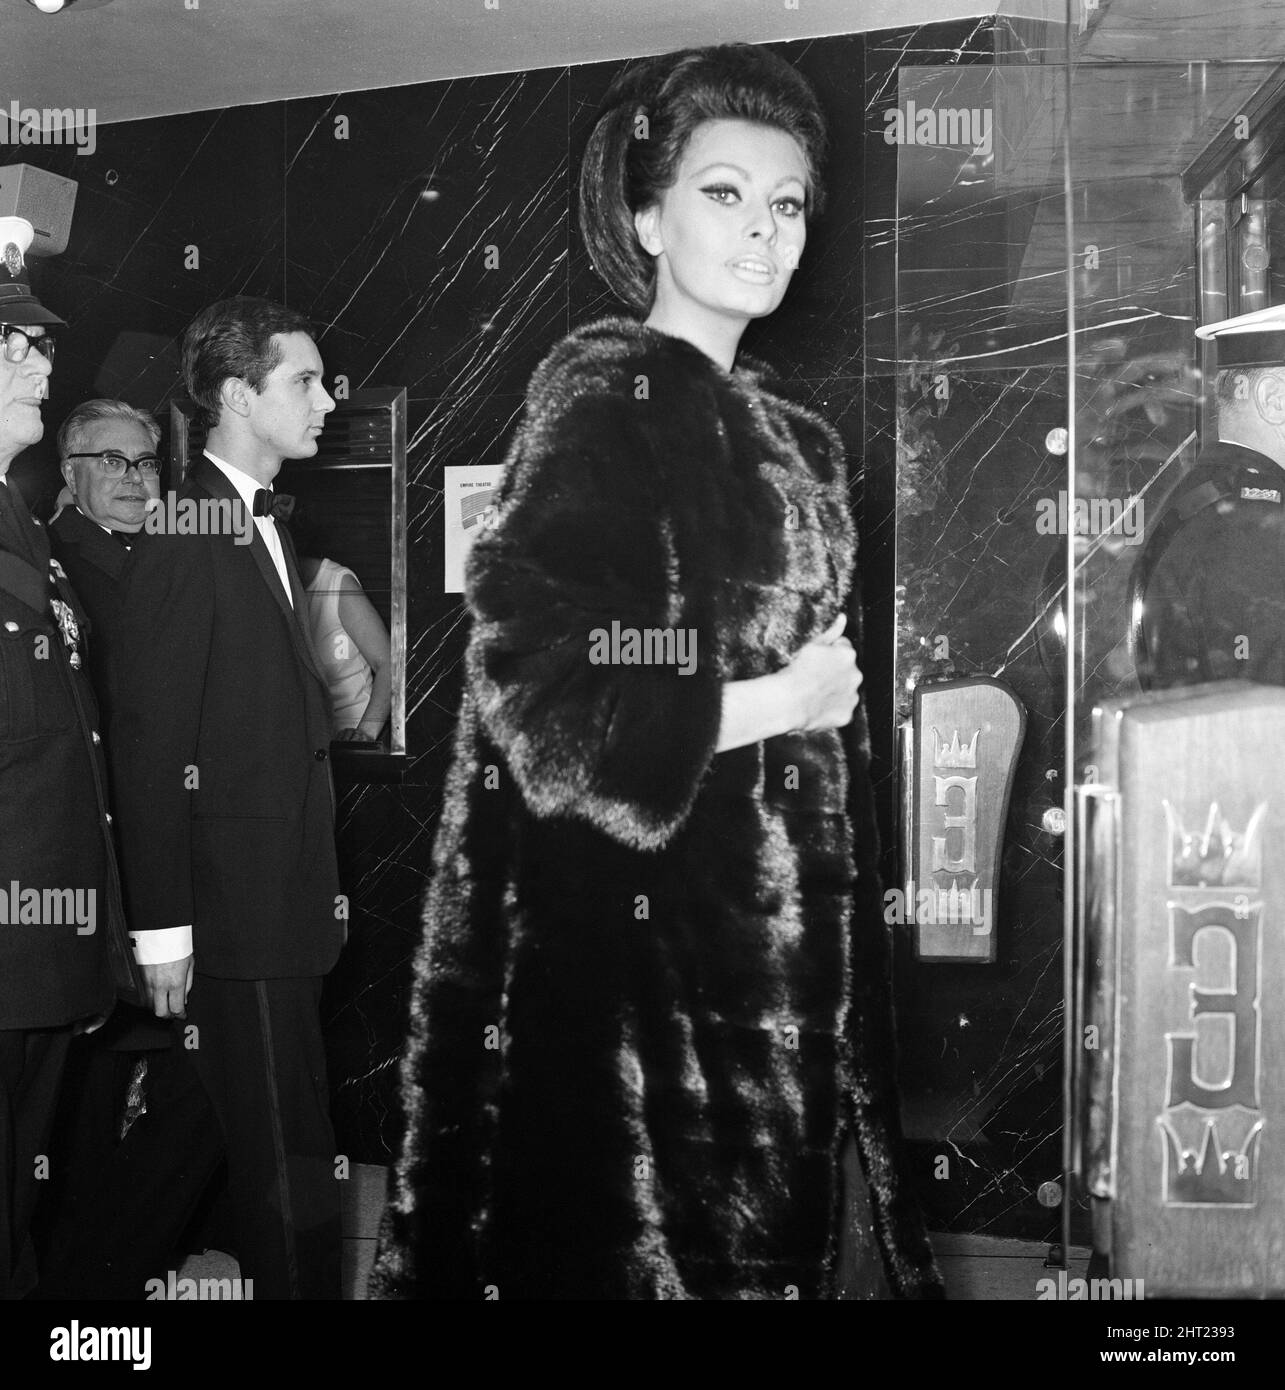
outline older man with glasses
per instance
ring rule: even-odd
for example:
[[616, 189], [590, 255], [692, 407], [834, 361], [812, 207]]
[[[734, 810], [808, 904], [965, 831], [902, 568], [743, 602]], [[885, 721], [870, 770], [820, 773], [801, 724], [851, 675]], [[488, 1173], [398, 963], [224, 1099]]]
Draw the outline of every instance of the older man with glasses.
[[161, 461], [156, 450], [161, 432], [153, 417], [121, 400], [97, 399], [82, 403], [71, 412], [58, 433], [60, 465], [72, 502], [60, 510], [49, 526], [55, 553], [85, 607], [91, 623], [90, 672], [107, 718], [106, 660], [121, 609], [133, 546], [142, 528], [148, 502], [159, 497]]
[[17, 456], [43, 437], [42, 405], [48, 394], [54, 330], [66, 325], [39, 303], [26, 282], [23, 256], [33, 231], [25, 220], [0, 218], [0, 841], [3, 888], [0, 892], [0, 1300], [26, 1296], [37, 1279], [29, 1228], [49, 1161], [48, 1138], [72, 1031], [93, 1026], [111, 1010], [118, 989], [128, 995], [136, 986], [121, 910], [98, 711], [84, 665], [83, 616], [71, 587], [51, 557], [47, 532], [33, 520], [8, 470]]

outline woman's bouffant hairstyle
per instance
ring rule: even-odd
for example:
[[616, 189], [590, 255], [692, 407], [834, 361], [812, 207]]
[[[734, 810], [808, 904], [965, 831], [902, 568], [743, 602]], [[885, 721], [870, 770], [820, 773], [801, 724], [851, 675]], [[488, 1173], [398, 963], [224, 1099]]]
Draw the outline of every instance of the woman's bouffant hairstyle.
[[791, 65], [765, 49], [745, 44], [731, 44], [677, 52], [643, 60], [625, 71], [611, 85], [587, 146], [580, 173], [580, 225], [595, 270], [620, 299], [640, 314], [650, 310], [654, 292], [654, 259], [639, 245], [633, 214], [652, 205], [676, 180], [679, 163], [694, 131], [705, 121], [735, 118], [778, 129], [796, 138], [804, 153], [808, 175], [805, 210], [808, 215], [819, 213], [823, 197], [818, 175], [825, 156], [825, 121], [811, 85]]

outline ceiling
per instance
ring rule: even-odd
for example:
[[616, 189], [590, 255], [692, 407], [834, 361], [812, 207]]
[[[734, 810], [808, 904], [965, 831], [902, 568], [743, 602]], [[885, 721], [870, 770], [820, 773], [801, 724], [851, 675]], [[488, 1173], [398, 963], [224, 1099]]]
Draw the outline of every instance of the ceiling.
[[113, 0], [106, 5], [45, 16], [23, 0], [0, 0], [0, 92], [4, 107], [92, 109], [99, 123], [468, 76], [616, 59], [731, 39], [764, 42], [883, 29], [1022, 9], [988, 0]]

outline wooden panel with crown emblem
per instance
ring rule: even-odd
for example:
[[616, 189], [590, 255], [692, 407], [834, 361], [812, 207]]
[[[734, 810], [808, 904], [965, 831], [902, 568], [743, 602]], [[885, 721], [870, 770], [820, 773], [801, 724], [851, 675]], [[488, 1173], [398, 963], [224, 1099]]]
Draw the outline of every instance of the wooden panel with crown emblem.
[[1096, 1224], [1110, 1253], [1113, 1277], [1145, 1280], [1146, 1296], [1285, 1296], [1285, 1002], [1285, 860], [1270, 851], [1285, 835], [1285, 689], [1227, 682], [1113, 703], [1096, 712], [1103, 779], [1119, 791], [1118, 905], [1111, 1018], [1086, 1020], [1109, 1044], [1089, 1066], [1110, 1079], [1110, 1105], [1090, 1111], [1088, 1142], [1093, 1153], [1110, 1161], [1094, 1186], [1107, 1216]]
[[920, 960], [990, 963], [996, 959], [996, 915], [1003, 836], [1013, 775], [1025, 727], [1025, 711], [1014, 693], [1000, 681], [981, 677], [929, 683], [916, 689], [913, 727], [912, 828], [904, 889], [906, 920], [914, 924], [916, 952]]

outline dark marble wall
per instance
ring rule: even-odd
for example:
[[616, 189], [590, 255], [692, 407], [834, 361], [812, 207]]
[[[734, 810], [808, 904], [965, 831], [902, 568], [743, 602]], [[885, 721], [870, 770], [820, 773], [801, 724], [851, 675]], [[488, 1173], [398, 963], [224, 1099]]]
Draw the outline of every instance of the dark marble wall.
[[[614, 309], [589, 267], [574, 220], [574, 169], [598, 102], [618, 63], [486, 77], [189, 115], [103, 128], [91, 159], [54, 148], [0, 149], [0, 162], [35, 162], [80, 182], [72, 242], [65, 256], [37, 268], [37, 289], [72, 324], [56, 370], [47, 439], [78, 399], [113, 394], [158, 410], [178, 388], [176, 340], [192, 314], [214, 299], [242, 292], [276, 297], [313, 315], [327, 368], [357, 386], [406, 386], [410, 410], [409, 515], [408, 769], [400, 786], [351, 786], [343, 792], [340, 836], [353, 904], [352, 941], [328, 990], [327, 1017], [341, 1142], [357, 1160], [387, 1162], [397, 1139], [395, 1081], [423, 886], [459, 695], [465, 620], [459, 596], [441, 594], [441, 468], [496, 460], [519, 414], [526, 379], [551, 342], [577, 323]], [[960, 674], [1001, 667], [1043, 580], [1037, 555], [1017, 566], [999, 515], [1034, 477], [1026, 442], [1057, 406], [1056, 373], [1022, 368], [961, 383], [948, 452], [986, 453], [984, 470], [947, 469], [939, 480], [969, 541], [943, 568], [941, 510], [917, 517], [900, 503], [896, 423], [907, 389], [896, 362], [911, 321], [897, 312], [898, 194], [898, 150], [883, 143], [880, 113], [895, 99], [903, 67], [994, 63], [997, 28], [975, 22], [781, 45], [817, 88], [831, 119], [830, 211], [812, 235], [786, 306], [746, 336], [746, 348], [778, 365], [795, 393], [835, 422], [850, 447], [868, 615], [864, 667], [890, 873], [894, 799], [898, 585], [912, 589], [912, 620], [955, 633]], [[1042, 714], [1018, 779], [1001, 961], [993, 967], [918, 966], [900, 941], [897, 988], [914, 1177], [936, 1228], [1047, 1235], [1056, 1217], [1034, 1201], [1038, 1182], [1058, 1176], [1057, 844], [1028, 823], [1061, 789], [1047, 784], [1058, 733], [1048, 678], [1032, 648], [1025, 697]], [[45, 445], [16, 472], [29, 492], [51, 500], [58, 483]], [[975, 222], [953, 230], [954, 241], [995, 233]]]
[[[1037, 497], [1063, 484], [1066, 465], [1042, 447], [1047, 430], [1065, 422], [1065, 280], [1050, 286], [1038, 312], [1020, 309], [1021, 251], [1042, 189], [1007, 193], [997, 181], [997, 158], [968, 160], [968, 151], [888, 145], [884, 113], [908, 102], [1001, 110], [996, 91], [1014, 61], [1024, 74], [1040, 55], [1048, 34], [995, 22], [870, 35], [867, 49], [865, 454], [870, 536], [864, 571], [874, 631], [886, 643], [884, 747], [892, 754], [891, 725], [910, 714], [913, 685], [940, 677], [988, 675], [1006, 680], [1027, 708], [1028, 724], [1014, 782], [1001, 862], [995, 963], [959, 965], [915, 960], [912, 927], [898, 929], [896, 989], [904, 1121], [916, 1187], [933, 1228], [1057, 1240], [1059, 1210], [1040, 1202], [1041, 1185], [1061, 1178], [1062, 977], [1061, 839], [1044, 829], [1043, 812], [1062, 800], [1062, 678], [1057, 660], [1038, 645], [1036, 616], [1047, 599], [1047, 566], [1061, 555], [1056, 536], [1038, 545], [1027, 522]], [[938, 399], [932, 386], [940, 373], [947, 379], [948, 400]], [[900, 883], [895, 856], [887, 856], [888, 883]]]

